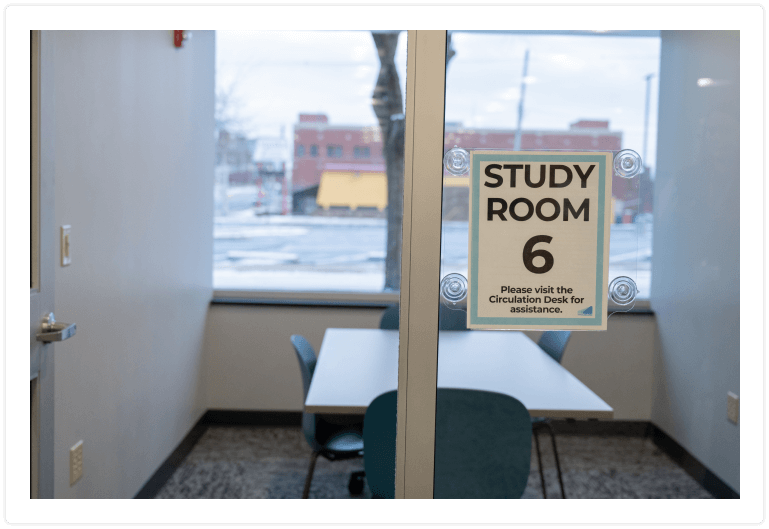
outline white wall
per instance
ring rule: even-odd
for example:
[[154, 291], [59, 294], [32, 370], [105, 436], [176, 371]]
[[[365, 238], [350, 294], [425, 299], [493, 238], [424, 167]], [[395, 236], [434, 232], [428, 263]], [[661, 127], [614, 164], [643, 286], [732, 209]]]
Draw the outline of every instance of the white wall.
[[[203, 332], [211, 292], [214, 71], [214, 33], [197, 31], [182, 49], [174, 49], [169, 31], [103, 32], [45, 32], [46, 45], [54, 57], [49, 83], [43, 90], [54, 90], [55, 114], [42, 119], [54, 120], [56, 219], [57, 226], [71, 224], [71, 267], [57, 267], [55, 313], [59, 320], [77, 322], [77, 336], [56, 346], [55, 385], [55, 498], [132, 498], [206, 410], [203, 385]], [[84, 440], [84, 477], [73, 486], [69, 485], [69, 447]]]
[[210, 409], [278, 411], [301, 411], [303, 406], [302, 383], [296, 356], [289, 339], [292, 334], [299, 334], [308, 339], [318, 354], [326, 328], [378, 328], [382, 308], [302, 307], [267, 305], [212, 305], [209, 311], [206, 333], [207, 372], [207, 402]]
[[[296, 358], [289, 340], [291, 334], [304, 334], [318, 353], [326, 327], [378, 328], [382, 309], [237, 305], [212, 305], [208, 317], [206, 337], [207, 365], [207, 400], [209, 408], [275, 411], [301, 411], [303, 403], [301, 379]], [[614, 408], [616, 419], [635, 420], [649, 420], [651, 404], [652, 364], [655, 329], [653, 315], [613, 315], [609, 320], [609, 330], [605, 332], [574, 332], [563, 359], [563, 365]], [[541, 333], [532, 332], [528, 335], [536, 340]]]
[[[662, 31], [657, 172], [655, 186], [653, 268], [651, 303], [657, 316], [658, 338], [656, 349], [652, 420], [719, 477], [739, 492], [739, 426], [727, 421], [727, 390], [739, 394], [740, 314], [739, 247], [739, 32]], [[716, 83], [705, 87], [698, 86], [697, 79], [712, 78]]]
[[626, 314], [619, 313], [609, 316], [607, 332], [576, 332], [572, 334], [562, 361], [563, 366], [590, 388], [614, 409], [614, 420], [650, 421], [652, 396], [654, 339], [656, 330], [655, 317], [650, 314]]

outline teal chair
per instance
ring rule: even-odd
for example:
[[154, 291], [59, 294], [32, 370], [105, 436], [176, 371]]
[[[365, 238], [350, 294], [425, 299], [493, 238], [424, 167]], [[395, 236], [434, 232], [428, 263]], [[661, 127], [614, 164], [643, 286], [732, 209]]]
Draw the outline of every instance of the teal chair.
[[380, 321], [380, 329], [393, 330], [399, 329], [399, 305], [389, 305], [383, 312]]
[[[554, 431], [549, 419], [541, 417], [533, 417], [532, 424], [537, 454], [538, 464], [540, 474], [543, 497], [547, 498], [546, 487], [541, 457], [538, 431], [546, 428], [550, 434], [556, 466], [562, 497], [566, 499], [561, 469], [555, 440]], [[571, 331], [547, 331], [542, 334], [538, 343], [539, 347], [559, 363], [561, 363], [565, 349], [571, 335]]]
[[[455, 310], [449, 309], [441, 304], [439, 307], [439, 330], [468, 330], [466, 323], [466, 313], [462, 310]], [[399, 305], [391, 305], [386, 308], [381, 317], [380, 322], [380, 329], [388, 329], [395, 330], [399, 329]]]
[[[529, 413], [520, 401], [507, 395], [485, 391], [445, 388], [437, 388], [434, 490], [434, 498], [448, 499], [520, 498], [525, 490], [530, 471], [532, 424]], [[391, 391], [378, 396], [368, 407], [364, 421], [364, 462], [367, 482], [374, 498], [393, 498], [395, 489], [395, 457], [397, 392]]]
[[[317, 458], [321, 456], [331, 461], [362, 457], [363, 450], [362, 428], [360, 424], [337, 424], [315, 414], [303, 412], [302, 417], [302, 425], [304, 436], [312, 451], [302, 497], [304, 499], [308, 498]], [[290, 339], [298, 360], [302, 377], [304, 398], [306, 400], [316, 363], [316, 355], [310, 343], [303, 337], [299, 335], [292, 335]], [[348, 485], [349, 492], [353, 495], [359, 495], [363, 489], [364, 472], [353, 472]]]

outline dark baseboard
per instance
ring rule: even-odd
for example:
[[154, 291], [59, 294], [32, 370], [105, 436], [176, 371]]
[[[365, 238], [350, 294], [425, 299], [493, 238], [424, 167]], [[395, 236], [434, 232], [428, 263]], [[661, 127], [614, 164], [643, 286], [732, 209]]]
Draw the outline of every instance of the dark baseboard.
[[301, 426], [302, 412], [298, 411], [261, 411], [237, 410], [209, 409], [204, 415], [202, 419], [206, 425], [221, 425], [234, 426], [238, 425], [249, 426]]
[[210, 425], [247, 426], [301, 426], [302, 412], [274, 411], [215, 410], [208, 409], [201, 417], [171, 454], [161, 465], [135, 496], [134, 499], [150, 499], [154, 498], [174, 472], [181, 464]]
[[585, 420], [563, 419], [554, 419], [550, 422], [556, 433], [565, 435], [618, 436], [645, 437], [649, 435], [651, 424], [647, 421], [607, 420]]
[[167, 481], [194, 447], [194, 446], [207, 429], [207, 425], [203, 422], [204, 414], [190, 430], [177, 447], [161, 465], [134, 497], [134, 499], [152, 499], [160, 491]]
[[739, 499], [740, 495], [707, 468], [671, 437], [657, 426], [650, 424], [650, 435], [656, 445], [670, 457], [711, 494], [716, 498], [723, 499]]
[[716, 499], [739, 499], [739, 494], [719, 478], [670, 436], [654, 424], [648, 421], [592, 420], [568, 420], [552, 420], [551, 423], [555, 432], [560, 435], [581, 435], [650, 437], [656, 445], [672, 459]]
[[[560, 435], [592, 435], [648, 437], [702, 486], [716, 498], [723, 499], [739, 499], [739, 494], [714, 474], [665, 432], [650, 422], [646, 421], [596, 420], [578, 420], [569, 419], [551, 421], [554, 431]], [[136, 495], [135, 499], [153, 499], [191, 450], [210, 425], [229, 426], [301, 426], [302, 413], [294, 411], [260, 411], [209, 409], [205, 413], [170, 455]]]

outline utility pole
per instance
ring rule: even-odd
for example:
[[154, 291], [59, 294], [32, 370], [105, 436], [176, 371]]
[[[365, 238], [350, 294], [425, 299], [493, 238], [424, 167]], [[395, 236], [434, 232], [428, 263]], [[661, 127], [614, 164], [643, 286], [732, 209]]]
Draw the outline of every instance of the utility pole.
[[650, 96], [651, 80], [655, 74], [651, 73], [645, 76], [646, 84], [645, 110], [644, 119], [643, 145], [642, 158], [642, 163], [643, 167], [647, 167], [647, 141], [648, 123], [650, 103]]
[[520, 95], [518, 110], [518, 115], [517, 126], [514, 143], [514, 151], [520, 151], [521, 147], [521, 139], [522, 133], [521, 129], [523, 113], [526, 81], [529, 55], [529, 51], [528, 48], [525, 52], [523, 70], [521, 82]]
[[647, 157], [647, 146], [648, 124], [650, 105], [651, 81], [655, 74], [651, 73], [645, 76], [646, 86], [643, 139], [642, 162], [643, 171], [639, 176], [639, 202], [637, 208], [637, 213], [641, 213], [646, 210], [646, 206], [645, 202], [649, 202], [648, 206], [651, 210], [651, 195], [649, 190], [645, 194], [646, 186], [651, 186], [652, 184]]

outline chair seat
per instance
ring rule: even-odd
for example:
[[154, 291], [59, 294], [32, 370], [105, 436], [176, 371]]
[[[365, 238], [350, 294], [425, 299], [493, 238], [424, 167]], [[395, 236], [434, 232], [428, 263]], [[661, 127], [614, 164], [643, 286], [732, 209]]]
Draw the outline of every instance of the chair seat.
[[356, 455], [364, 449], [362, 436], [358, 433], [354, 432], [346, 432], [334, 436], [323, 445], [323, 451], [333, 453], [335, 456]]
[[543, 417], [532, 417], [531, 419], [532, 423], [543, 423], [549, 421], [549, 418]]
[[[303, 500], [309, 497], [310, 488], [317, 458], [321, 455], [330, 461], [350, 459], [363, 456], [362, 423], [362, 416], [351, 416], [347, 417], [334, 415], [316, 416], [317, 414], [302, 412], [302, 431], [312, 451], [302, 496]], [[304, 398], [306, 400], [317, 360], [314, 350], [308, 341], [302, 335], [292, 335], [290, 340], [296, 354], [302, 378]], [[351, 477], [348, 488], [352, 495], [359, 495], [363, 488], [362, 481], [363, 472], [354, 472]]]

